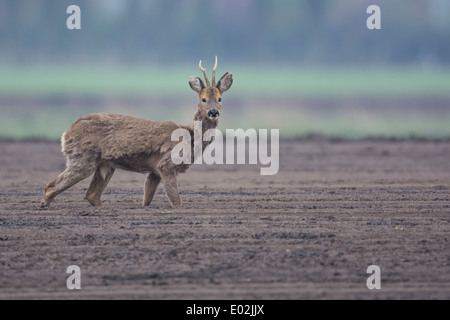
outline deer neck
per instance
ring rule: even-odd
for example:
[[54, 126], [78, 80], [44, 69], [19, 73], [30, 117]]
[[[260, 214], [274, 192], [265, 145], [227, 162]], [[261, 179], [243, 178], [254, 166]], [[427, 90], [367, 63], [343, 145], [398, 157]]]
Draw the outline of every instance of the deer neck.
[[216, 129], [218, 125], [218, 119], [214, 120], [212, 120], [204, 114], [205, 113], [197, 109], [197, 112], [195, 113], [193, 121], [201, 121], [202, 125], [202, 136], [207, 130], [212, 129]]
[[212, 121], [209, 117], [205, 116], [204, 112], [197, 110], [197, 111], [194, 116], [193, 123], [191, 127], [191, 135], [193, 139], [192, 144], [194, 140], [194, 130], [195, 128], [194, 123], [197, 121], [201, 121], [202, 127], [201, 137], [202, 141], [202, 150], [203, 150], [215, 139], [213, 138], [209, 141], [203, 141], [203, 137], [205, 132], [210, 129], [216, 129], [218, 125], [218, 119]]

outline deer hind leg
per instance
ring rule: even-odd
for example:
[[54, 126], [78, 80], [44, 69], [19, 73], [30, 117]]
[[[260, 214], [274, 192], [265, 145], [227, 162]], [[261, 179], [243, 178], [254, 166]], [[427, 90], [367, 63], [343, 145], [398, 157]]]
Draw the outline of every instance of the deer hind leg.
[[97, 167], [88, 189], [85, 197], [89, 202], [93, 206], [101, 206], [102, 204], [101, 200], [101, 196], [107, 185], [115, 172], [115, 168], [108, 163], [103, 162]]
[[179, 195], [175, 173], [171, 172], [162, 172], [162, 179], [164, 183], [165, 191], [173, 207], [176, 207], [181, 206], [181, 200]]
[[155, 173], [150, 173], [147, 178], [145, 183], [144, 192], [143, 206], [149, 206], [153, 198], [157, 188], [162, 179], [161, 176]]
[[77, 162], [76, 164], [71, 163], [68, 160], [67, 168], [54, 180], [49, 182], [46, 187], [44, 196], [41, 202], [41, 207], [48, 207], [53, 200], [56, 196], [74, 185], [84, 179], [88, 177], [95, 169], [95, 163], [90, 161], [84, 161], [81, 163]]

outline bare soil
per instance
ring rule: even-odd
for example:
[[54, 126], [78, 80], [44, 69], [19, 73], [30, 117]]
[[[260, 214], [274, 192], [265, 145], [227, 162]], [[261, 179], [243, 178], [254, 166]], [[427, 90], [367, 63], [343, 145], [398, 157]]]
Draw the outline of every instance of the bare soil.
[[[353, 141], [319, 139], [283, 140], [280, 147], [280, 172], [273, 176], [260, 176], [259, 165], [197, 165], [178, 178], [183, 207], [174, 211], [160, 186], [150, 208], [141, 207], [144, 179], [143, 175], [118, 170], [103, 195], [102, 208], [94, 208], [83, 198], [90, 179], [82, 182], [57, 197], [49, 209], [40, 210], [39, 205], [45, 184], [64, 169], [65, 160], [56, 141], [0, 141], [0, 299], [450, 299], [450, 141], [394, 140], [369, 139]], [[81, 290], [68, 290], [66, 268], [77, 264], [81, 270]], [[369, 290], [366, 285], [369, 265], [378, 265], [381, 269], [381, 290]]]

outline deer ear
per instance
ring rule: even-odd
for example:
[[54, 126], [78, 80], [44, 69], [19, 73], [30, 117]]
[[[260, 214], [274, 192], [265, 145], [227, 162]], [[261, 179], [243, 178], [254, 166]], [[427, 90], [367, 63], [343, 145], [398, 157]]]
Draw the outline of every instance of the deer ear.
[[198, 77], [191, 76], [189, 80], [190, 87], [195, 91], [199, 93], [200, 93], [203, 88], [205, 87], [203, 81]]
[[219, 81], [216, 86], [217, 89], [222, 93], [223, 93], [228, 90], [231, 86], [233, 82], [233, 77], [231, 73], [227, 72]]

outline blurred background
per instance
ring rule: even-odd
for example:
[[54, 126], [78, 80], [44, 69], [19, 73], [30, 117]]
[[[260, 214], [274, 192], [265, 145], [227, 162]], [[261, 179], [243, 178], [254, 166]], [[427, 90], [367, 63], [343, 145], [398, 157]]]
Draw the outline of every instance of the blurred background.
[[[102, 112], [124, 113], [156, 120], [172, 120], [181, 124], [190, 124], [197, 105], [197, 95], [188, 86], [189, 76], [202, 74], [197, 65], [200, 58], [210, 75], [216, 54], [219, 60], [218, 77], [228, 71], [234, 74], [234, 86], [225, 94], [220, 128], [253, 128], [280, 129], [281, 137], [299, 137], [315, 134], [335, 137], [356, 138], [369, 136], [402, 137], [414, 136], [433, 138], [450, 137], [450, 0], [290, 0], [94, 0], [0, 0], [0, 138], [59, 138], [76, 118], [89, 113]], [[370, 30], [366, 27], [367, 7], [374, 4], [381, 7], [381, 30]], [[81, 30], [67, 30], [67, 6], [75, 4], [81, 8]]]

